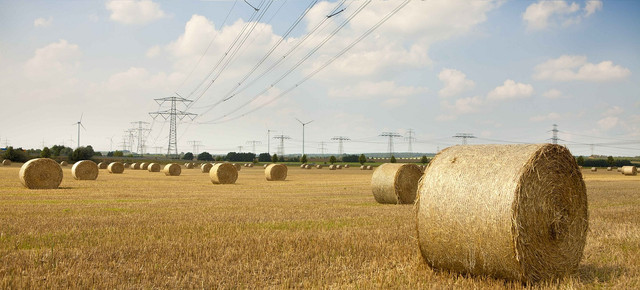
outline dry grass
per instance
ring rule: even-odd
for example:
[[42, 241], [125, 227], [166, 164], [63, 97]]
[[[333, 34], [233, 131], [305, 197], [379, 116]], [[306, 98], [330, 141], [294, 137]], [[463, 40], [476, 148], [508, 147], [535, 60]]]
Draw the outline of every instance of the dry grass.
[[[421, 259], [416, 240], [413, 205], [382, 205], [375, 202], [370, 190], [371, 171], [361, 171], [355, 168], [340, 171], [291, 169], [285, 182], [266, 182], [263, 168], [243, 169], [235, 185], [214, 186], [206, 175], [198, 171], [184, 171], [181, 176], [172, 178], [131, 170], [119, 175], [103, 175], [91, 182], [73, 180], [68, 167], [63, 169], [65, 175], [60, 189], [32, 191], [23, 188], [17, 177], [20, 164], [0, 168], [0, 288], [282, 288], [286, 287], [331, 288], [521, 288], [522, 284], [483, 277], [468, 277], [429, 269]], [[588, 190], [591, 222], [584, 257], [577, 275], [560, 281], [532, 284], [537, 288], [639, 288], [640, 282], [640, 176], [625, 176], [615, 172], [583, 170]]]

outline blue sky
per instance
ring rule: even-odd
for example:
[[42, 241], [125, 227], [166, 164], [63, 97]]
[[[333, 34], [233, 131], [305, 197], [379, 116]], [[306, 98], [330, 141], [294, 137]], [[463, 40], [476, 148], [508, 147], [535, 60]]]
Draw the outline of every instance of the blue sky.
[[[640, 156], [640, 2], [628, 1], [412, 1], [380, 27], [317, 74], [277, 99], [273, 99], [326, 63], [402, 2], [371, 2], [324, 45], [285, 78], [261, 93], [367, 1], [319, 1], [248, 80], [252, 79], [292, 48], [338, 5], [346, 10], [328, 20], [279, 66], [233, 98], [212, 108], [280, 39], [311, 1], [273, 1], [227, 68], [213, 72], [221, 75], [206, 92], [190, 94], [221, 58], [254, 12], [244, 1], [145, 1], [0, 1], [0, 100], [5, 108], [1, 118], [0, 143], [30, 148], [56, 144], [74, 145], [78, 136], [74, 124], [82, 114], [86, 131], [82, 130], [80, 142], [100, 150], [121, 149], [125, 132], [136, 121], [151, 122], [146, 144], [148, 152], [166, 151], [169, 124], [159, 119], [155, 121], [147, 113], [163, 109], [152, 100], [177, 93], [197, 101], [187, 110], [200, 115], [193, 121], [182, 121], [178, 127], [178, 151], [193, 151], [189, 141], [200, 141], [198, 150], [221, 154], [236, 150], [252, 151], [247, 141], [262, 141], [255, 151], [267, 151], [267, 130], [290, 136], [283, 151], [288, 154], [302, 152], [302, 129], [296, 118], [313, 122], [306, 127], [306, 153], [319, 153], [323, 141], [326, 153], [337, 153], [339, 144], [330, 138], [344, 135], [353, 140], [344, 143], [345, 153], [386, 152], [388, 143], [379, 133], [393, 131], [405, 136], [410, 128], [415, 132], [412, 151], [433, 152], [461, 142], [452, 135], [464, 132], [477, 136], [468, 143], [531, 143], [548, 142], [553, 124], [558, 124], [560, 141], [575, 154]], [[395, 151], [408, 151], [408, 140], [397, 138]], [[270, 1], [254, 1], [253, 6], [268, 5]], [[276, 141], [271, 140], [271, 153], [277, 152]], [[255, 96], [256, 100], [235, 111]]]

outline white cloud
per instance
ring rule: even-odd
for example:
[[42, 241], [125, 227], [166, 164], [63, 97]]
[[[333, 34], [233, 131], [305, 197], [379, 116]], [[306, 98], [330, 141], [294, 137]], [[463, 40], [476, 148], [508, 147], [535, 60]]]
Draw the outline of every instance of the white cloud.
[[44, 18], [38, 18], [34, 20], [34, 27], [50, 27], [53, 21], [53, 17], [50, 16], [50, 17], [46, 19]]
[[147, 50], [146, 55], [146, 57], [150, 58], [154, 58], [160, 55], [161, 54], [162, 48], [161, 47], [156, 45]]
[[557, 120], [561, 119], [562, 116], [560, 114], [553, 112], [552, 112], [545, 115], [540, 115], [534, 116], [530, 118], [530, 121], [538, 122], [545, 121], [550, 121]]
[[127, 24], [145, 24], [166, 17], [166, 15], [161, 9], [159, 5], [150, 0], [130, 1], [111, 0], [106, 3], [106, 8], [111, 11], [110, 19], [116, 22]]
[[406, 103], [407, 101], [407, 99], [403, 97], [396, 97], [394, 98], [389, 98], [382, 102], [383, 106], [390, 107], [395, 107], [400, 106]]
[[556, 59], [551, 59], [541, 64], [537, 65], [534, 69], [534, 78], [540, 80], [565, 81], [610, 81], [622, 79], [631, 74], [630, 70], [619, 65], [615, 65], [610, 61], [603, 61], [597, 64], [587, 63], [587, 56], [567, 55], [563, 55]]
[[359, 99], [367, 99], [380, 96], [395, 97], [404, 97], [424, 93], [428, 91], [428, 89], [423, 87], [403, 86], [399, 86], [393, 81], [372, 82], [368, 81], [365, 81], [353, 86], [348, 86], [341, 88], [331, 88], [328, 93], [328, 96], [334, 98]]
[[444, 86], [439, 92], [439, 96], [444, 97], [450, 97], [455, 96], [463, 92], [467, 91], [471, 89], [475, 86], [475, 83], [471, 80], [466, 79], [466, 75], [460, 71], [453, 69], [445, 69], [440, 72], [438, 76], [439, 80], [443, 82]]
[[617, 125], [619, 121], [619, 118], [617, 117], [609, 116], [611, 117], [606, 117], [602, 119], [597, 122], [599, 128], [604, 130], [608, 130], [611, 129]]
[[503, 85], [495, 88], [495, 89], [488, 93], [487, 98], [489, 100], [503, 100], [525, 98], [531, 96], [533, 92], [533, 88], [531, 84], [517, 83], [511, 79], [507, 79]]
[[471, 113], [479, 111], [480, 107], [483, 103], [482, 97], [477, 96], [473, 96], [475, 97], [462, 98], [455, 101], [454, 104], [450, 104], [444, 101], [440, 103], [453, 113], [459, 115]]
[[570, 4], [563, 0], [549, 1], [541, 0], [536, 3], [529, 5], [521, 17], [526, 22], [528, 30], [541, 30], [560, 22], [565, 26], [580, 23], [583, 18], [588, 17], [595, 13], [598, 10], [602, 9], [602, 1], [587, 1], [583, 9], [584, 13], [580, 14], [581, 9], [579, 4], [573, 2]]
[[552, 89], [543, 93], [542, 96], [549, 99], [557, 99], [566, 97], [562, 92], [556, 89]]
[[57, 79], [68, 75], [74, 71], [79, 65], [78, 60], [81, 54], [78, 45], [69, 43], [66, 40], [62, 39], [57, 42], [52, 43], [36, 50], [34, 56], [25, 63], [25, 71], [26, 75], [32, 78], [47, 78], [52, 77]]
[[612, 106], [603, 112], [603, 116], [616, 116], [622, 114], [624, 111], [624, 109], [623, 109], [618, 106]]

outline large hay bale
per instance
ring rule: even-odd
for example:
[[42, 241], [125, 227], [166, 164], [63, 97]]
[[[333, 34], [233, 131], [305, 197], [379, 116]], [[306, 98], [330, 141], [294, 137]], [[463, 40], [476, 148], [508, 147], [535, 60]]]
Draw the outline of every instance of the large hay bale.
[[179, 176], [181, 173], [181, 167], [179, 164], [175, 163], [172, 163], [165, 165], [162, 171], [163, 171], [166, 176]]
[[233, 163], [232, 165], [236, 167], [237, 171], [239, 171], [243, 168], [242, 167], [239, 163]]
[[148, 166], [147, 170], [150, 172], [160, 172], [162, 168], [162, 166], [160, 164], [156, 163], [150, 163]]
[[69, 163], [65, 161], [61, 161], [60, 164], [60, 166], [67, 166], [68, 164]]
[[209, 174], [212, 184], [234, 184], [238, 178], [238, 174], [237, 167], [229, 163], [221, 163], [213, 166], [210, 171]]
[[120, 162], [111, 162], [107, 167], [108, 172], [114, 174], [122, 174], [124, 171], [124, 165]]
[[592, 167], [591, 170], [593, 172], [597, 172], [597, 168], [596, 167]]
[[36, 158], [38, 159], [33, 159], [23, 164], [19, 172], [19, 177], [22, 184], [29, 189], [57, 189], [61, 183], [63, 176], [62, 166], [52, 159], [46, 158]]
[[140, 163], [132, 163], [130, 167], [131, 167], [131, 169], [135, 170], [139, 170], [140, 168]]
[[337, 169], [336, 165], [332, 164], [330, 165], [329, 166], [329, 170], [336, 170]]
[[637, 167], [635, 166], [623, 166], [621, 172], [623, 173], [621, 174], [633, 176], [637, 175]]
[[145, 162], [141, 163], [140, 164], [140, 170], [148, 170], [149, 163]]
[[90, 160], [83, 160], [75, 163], [72, 167], [71, 172], [74, 179], [79, 180], [96, 180], [99, 174], [99, 169], [96, 163]]
[[282, 181], [286, 179], [288, 170], [287, 166], [283, 164], [270, 164], [265, 170], [265, 176], [268, 181]]
[[372, 192], [376, 201], [385, 204], [411, 204], [415, 202], [418, 184], [418, 182], [422, 175], [422, 171], [416, 164], [389, 163], [385, 163], [377, 168], [372, 175], [371, 184]]
[[417, 235], [422, 256], [431, 267], [465, 273], [485, 275], [523, 281], [534, 281], [564, 276], [575, 271], [582, 257], [588, 226], [588, 210], [586, 190], [582, 175], [574, 158], [568, 149], [558, 145], [546, 144], [525, 145], [490, 145], [454, 146], [441, 151], [430, 163], [419, 184], [417, 207]]
[[323, 167], [324, 166], [319, 164], [315, 166], [317, 169], [322, 169]]
[[204, 173], [209, 173], [211, 169], [214, 165], [210, 163], [206, 163], [201, 165], [201, 172]]
[[11, 161], [9, 159], [5, 159], [2, 161], [2, 165], [5, 166], [9, 166], [11, 165]]
[[107, 168], [109, 164], [105, 162], [99, 162], [97, 165], [99, 169], [107, 169]]

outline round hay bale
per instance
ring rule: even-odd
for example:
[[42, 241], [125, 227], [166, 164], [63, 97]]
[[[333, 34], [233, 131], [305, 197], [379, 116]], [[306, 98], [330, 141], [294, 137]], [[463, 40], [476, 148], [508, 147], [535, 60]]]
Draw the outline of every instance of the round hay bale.
[[248, 166], [250, 168], [254, 167], [254, 164], [253, 163], [249, 163]]
[[637, 175], [637, 167], [635, 166], [623, 166], [621, 172], [625, 175], [633, 176]]
[[369, 170], [373, 170], [373, 166], [369, 165], [368, 165], [366, 169]]
[[162, 168], [162, 166], [160, 164], [156, 163], [150, 163], [147, 169], [148, 169], [149, 172], [160, 172]]
[[622, 167], [618, 167], [617, 170], [617, 172], [622, 172]]
[[241, 171], [242, 167], [241, 165], [237, 163], [233, 163], [232, 165], [236, 167], [237, 171]]
[[283, 164], [270, 164], [265, 170], [265, 176], [268, 181], [283, 181], [286, 179], [288, 170], [287, 166]]
[[304, 168], [306, 169], [310, 169], [313, 167], [311, 165], [307, 164], [306, 164]]
[[263, 168], [267, 168], [269, 164], [265, 164], [264, 163]]
[[317, 169], [322, 169], [323, 167], [324, 166], [319, 164], [315, 166]]
[[344, 167], [345, 168], [349, 168], [349, 164], [345, 164]]
[[65, 161], [61, 161], [60, 164], [60, 166], [67, 166], [68, 164], [69, 163]]
[[96, 163], [90, 160], [83, 160], [75, 163], [72, 167], [71, 172], [73, 177], [77, 180], [96, 180], [99, 173], [99, 169]]
[[126, 168], [130, 168], [130, 165], [132, 164], [128, 163], [123, 163], [123, 166]]
[[415, 202], [419, 178], [422, 176], [422, 171], [416, 164], [389, 163], [385, 163], [377, 168], [372, 175], [371, 184], [372, 192], [376, 201], [385, 204], [411, 204]]
[[365, 165], [361, 165], [360, 168], [360, 170], [366, 170], [366, 166]]
[[336, 165], [332, 164], [333, 165], [329, 165], [329, 170], [336, 170], [336, 168], [337, 170]]
[[105, 162], [101, 162], [97, 164], [98, 168], [101, 169], [107, 169], [107, 168], [109, 164]]
[[63, 176], [63, 172], [60, 165], [52, 159], [46, 158], [36, 158], [38, 159], [33, 159], [23, 164], [19, 172], [19, 177], [22, 184], [29, 189], [57, 189], [61, 183]]
[[201, 172], [204, 173], [209, 173], [211, 169], [214, 165], [210, 163], [206, 163], [201, 165]]
[[210, 171], [209, 174], [212, 184], [234, 184], [238, 178], [238, 174], [237, 167], [229, 163], [221, 163], [213, 166]]
[[122, 174], [124, 171], [124, 165], [120, 162], [111, 162], [107, 167], [108, 172], [114, 174]]
[[9, 159], [5, 159], [2, 161], [2, 165], [5, 166], [9, 166], [11, 165], [11, 161]]
[[596, 167], [592, 167], [591, 170], [593, 172], [597, 172], [597, 168]]
[[484, 145], [454, 146], [441, 151], [430, 163], [419, 184], [417, 207], [417, 232], [420, 251], [426, 262], [433, 268], [521, 281], [536, 281], [562, 277], [575, 271], [582, 257], [588, 229], [588, 208], [585, 184], [575, 159], [568, 149], [558, 145], [546, 144], [525, 145]]
[[148, 170], [149, 163], [145, 162], [141, 162], [143, 163], [140, 163], [140, 170]]
[[179, 164], [175, 163], [172, 163], [165, 165], [162, 171], [163, 171], [166, 176], [179, 176], [181, 173], [181, 167]]
[[336, 169], [341, 169], [344, 167], [341, 165], [336, 165]]
[[612, 167], [607, 167], [607, 171], [612, 171]]
[[302, 164], [301, 163], [300, 168], [304, 169], [306, 165], [307, 164]]

